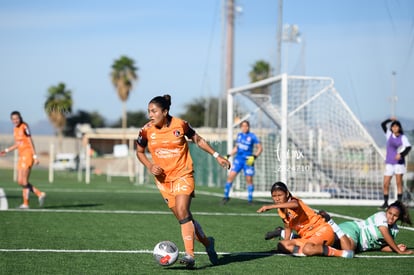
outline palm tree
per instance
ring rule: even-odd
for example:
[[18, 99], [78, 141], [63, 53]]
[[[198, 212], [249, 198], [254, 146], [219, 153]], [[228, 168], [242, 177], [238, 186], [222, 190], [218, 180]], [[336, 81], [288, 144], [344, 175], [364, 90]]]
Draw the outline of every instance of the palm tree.
[[62, 144], [63, 130], [66, 124], [66, 117], [72, 113], [72, 109], [73, 101], [71, 96], [72, 92], [66, 89], [65, 83], [60, 83], [56, 86], [51, 86], [48, 90], [47, 94], [47, 98], [44, 104], [44, 109], [51, 122], [57, 131], [58, 136], [59, 140], [59, 150], [62, 151]]
[[115, 60], [112, 66], [111, 78], [112, 82], [118, 93], [118, 95], [123, 103], [122, 124], [122, 128], [125, 129], [127, 125], [127, 121], [126, 102], [133, 87], [133, 83], [139, 79], [136, 72], [139, 68], [135, 67], [134, 61], [126, 56], [122, 56], [117, 60]]
[[[252, 70], [249, 72], [249, 76], [251, 83], [253, 83], [270, 77], [271, 71], [271, 67], [269, 63], [263, 60], [259, 60], [252, 66]], [[269, 94], [268, 87], [261, 87], [263, 88], [259, 88], [252, 90], [252, 93]]]

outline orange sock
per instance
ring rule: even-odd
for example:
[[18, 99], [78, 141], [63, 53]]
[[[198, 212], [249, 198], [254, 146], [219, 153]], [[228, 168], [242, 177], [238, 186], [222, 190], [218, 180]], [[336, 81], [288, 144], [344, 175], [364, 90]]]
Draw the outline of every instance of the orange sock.
[[192, 221], [189, 221], [189, 222], [182, 224], [181, 225], [181, 230], [182, 236], [184, 243], [185, 250], [187, 254], [194, 257], [194, 238], [195, 232], [194, 225]]
[[30, 189], [26, 187], [23, 187], [22, 191], [23, 203], [25, 205], [29, 205], [29, 199]]
[[323, 249], [323, 255], [327, 256], [331, 256], [340, 257], [342, 256], [343, 252], [342, 250], [338, 250], [332, 247], [328, 246], [325, 246], [324, 244]]

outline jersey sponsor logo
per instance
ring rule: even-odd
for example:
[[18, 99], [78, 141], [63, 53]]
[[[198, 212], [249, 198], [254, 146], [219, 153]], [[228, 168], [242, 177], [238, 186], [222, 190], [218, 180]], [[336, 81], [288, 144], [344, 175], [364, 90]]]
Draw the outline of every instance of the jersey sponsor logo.
[[156, 150], [155, 153], [158, 158], [163, 159], [178, 157], [182, 154], [180, 154], [180, 149], [178, 148], [174, 149], [170, 149], [160, 148]]
[[242, 150], [246, 150], [245, 151], [249, 150], [249, 148], [250, 146], [246, 144], [240, 144], [242, 143], [238, 144], [238, 148]]

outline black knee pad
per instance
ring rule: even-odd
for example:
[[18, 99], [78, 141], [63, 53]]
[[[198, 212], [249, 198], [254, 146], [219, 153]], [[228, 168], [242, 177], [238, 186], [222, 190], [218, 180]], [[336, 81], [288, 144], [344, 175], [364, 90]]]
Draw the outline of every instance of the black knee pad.
[[181, 224], [184, 224], [193, 220], [193, 219], [192, 215], [189, 216], [181, 220], [179, 220], [180, 225]]

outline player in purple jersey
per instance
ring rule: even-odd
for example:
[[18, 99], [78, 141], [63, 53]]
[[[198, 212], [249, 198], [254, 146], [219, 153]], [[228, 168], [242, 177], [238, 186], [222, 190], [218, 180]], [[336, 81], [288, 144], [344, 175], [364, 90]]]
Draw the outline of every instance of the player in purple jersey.
[[255, 173], [254, 162], [257, 157], [262, 153], [263, 149], [260, 141], [254, 133], [250, 132], [250, 126], [249, 121], [245, 120], [240, 123], [241, 132], [237, 136], [236, 144], [227, 157], [234, 156], [233, 164], [230, 172], [227, 179], [224, 190], [224, 197], [221, 203], [225, 204], [229, 201], [230, 197], [230, 193], [233, 181], [239, 172], [243, 169], [244, 174], [246, 179], [247, 190], [248, 194], [248, 201], [250, 205], [253, 200], [253, 194], [254, 188], [253, 181], [253, 177]]
[[[400, 202], [402, 200], [403, 188], [402, 184], [403, 180], [403, 176], [406, 171], [405, 161], [404, 157], [408, 154], [411, 149], [411, 145], [407, 138], [404, 134], [403, 129], [400, 122], [394, 118], [384, 120], [381, 124], [381, 126], [385, 134], [387, 140], [386, 145], [386, 151], [385, 168], [383, 186], [384, 204], [380, 207], [385, 210], [388, 206], [389, 192], [389, 187], [391, 180], [392, 176], [395, 175], [396, 182], [397, 186], [397, 198]], [[387, 126], [391, 121], [389, 129]]]

